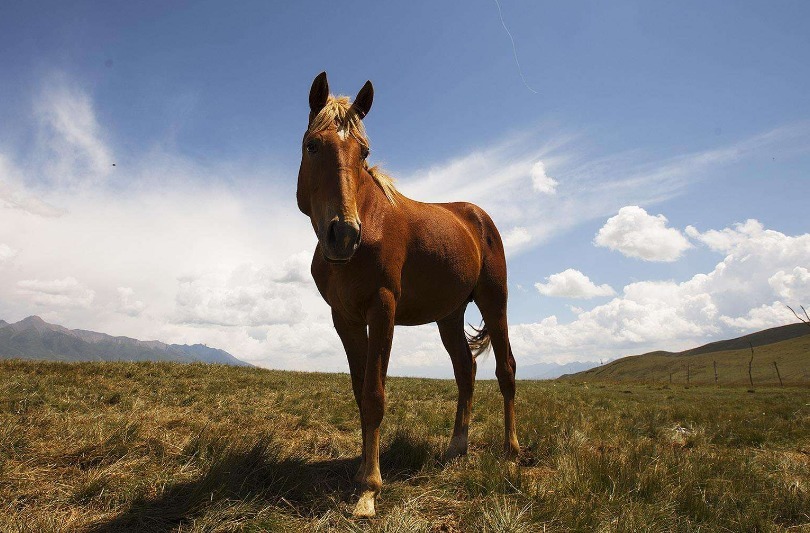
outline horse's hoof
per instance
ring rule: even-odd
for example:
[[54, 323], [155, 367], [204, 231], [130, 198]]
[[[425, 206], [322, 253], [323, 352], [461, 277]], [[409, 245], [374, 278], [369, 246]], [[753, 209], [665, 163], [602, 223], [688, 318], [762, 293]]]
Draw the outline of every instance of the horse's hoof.
[[366, 491], [361, 494], [358, 502], [355, 507], [352, 514], [354, 518], [370, 518], [375, 516], [375, 493], [372, 491]]
[[467, 454], [468, 448], [467, 439], [463, 437], [452, 437], [444, 456], [444, 460], [448, 461]]
[[516, 441], [512, 442], [508, 442], [504, 444], [504, 452], [506, 456], [513, 459], [518, 457], [520, 453], [520, 448], [518, 443]]

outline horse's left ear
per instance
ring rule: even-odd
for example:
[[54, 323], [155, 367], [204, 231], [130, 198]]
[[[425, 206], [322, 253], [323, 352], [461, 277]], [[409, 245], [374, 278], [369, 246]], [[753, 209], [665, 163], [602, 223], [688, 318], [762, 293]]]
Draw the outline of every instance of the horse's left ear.
[[359, 92], [353, 103], [353, 107], [356, 109], [361, 118], [364, 118], [370, 110], [373, 102], [374, 90], [371, 81], [367, 81]]
[[329, 93], [329, 87], [325, 70], [319, 74], [313, 81], [310, 91], [309, 98], [310, 109], [313, 116], [318, 114], [325, 105], [328, 99]]

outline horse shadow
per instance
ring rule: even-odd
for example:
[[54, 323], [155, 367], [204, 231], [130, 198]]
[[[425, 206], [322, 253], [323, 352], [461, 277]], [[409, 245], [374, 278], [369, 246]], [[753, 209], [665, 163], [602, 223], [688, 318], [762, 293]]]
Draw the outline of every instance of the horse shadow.
[[[92, 533], [135, 531], [158, 533], [173, 531], [199, 517], [213, 506], [241, 501], [292, 508], [295, 514], [302, 516], [318, 516], [335, 507], [338, 502], [348, 502], [355, 497], [359, 487], [352, 479], [359, 466], [360, 458], [338, 458], [311, 462], [301, 458], [283, 456], [270, 439], [264, 439], [247, 448], [239, 449], [224, 447], [202, 475], [192, 480], [169, 485], [155, 498], [139, 497], [117, 516], [90, 525], [85, 531]], [[407, 479], [434, 458], [417, 445], [395, 439], [381, 452], [380, 461], [385, 480]]]

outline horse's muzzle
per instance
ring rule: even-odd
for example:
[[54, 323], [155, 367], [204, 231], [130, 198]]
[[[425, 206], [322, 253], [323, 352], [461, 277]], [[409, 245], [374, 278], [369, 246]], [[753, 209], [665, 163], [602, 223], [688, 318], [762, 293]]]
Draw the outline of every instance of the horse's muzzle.
[[322, 246], [325, 259], [329, 262], [338, 263], [343, 263], [349, 261], [359, 246], [361, 241], [361, 223], [353, 221], [345, 221], [333, 220], [329, 224]]

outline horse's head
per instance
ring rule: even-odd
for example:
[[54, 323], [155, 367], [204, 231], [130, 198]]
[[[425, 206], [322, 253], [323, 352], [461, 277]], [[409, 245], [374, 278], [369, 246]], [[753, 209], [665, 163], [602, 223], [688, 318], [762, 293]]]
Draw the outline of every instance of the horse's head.
[[358, 196], [365, 172], [369, 171], [366, 161], [369, 151], [369, 147], [362, 120], [371, 108], [373, 97], [373, 86], [368, 80], [350, 105], [348, 97], [334, 97], [330, 95], [325, 71], [317, 76], [313, 82], [309, 97], [310, 111], [308, 128], [302, 141], [302, 157], [298, 180], [297, 199], [299, 209], [310, 218], [319, 241], [322, 252], [327, 261], [338, 263], [349, 261], [361, 243], [361, 220], [358, 211]]

